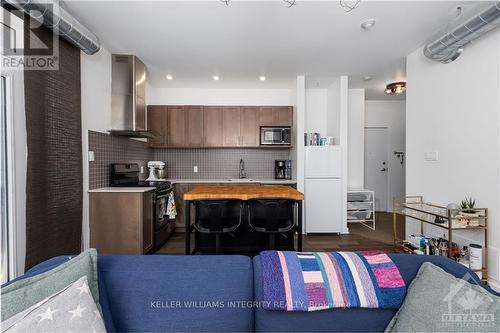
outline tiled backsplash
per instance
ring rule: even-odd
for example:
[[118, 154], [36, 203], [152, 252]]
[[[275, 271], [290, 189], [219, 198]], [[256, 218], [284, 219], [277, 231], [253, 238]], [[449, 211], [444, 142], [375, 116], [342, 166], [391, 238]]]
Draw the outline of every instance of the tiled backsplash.
[[[205, 149], [154, 149], [154, 159], [166, 162], [167, 178], [176, 179], [217, 179], [238, 178], [239, 172], [239, 163], [240, 159], [244, 159], [246, 173], [248, 178], [274, 178], [274, 160], [289, 159], [290, 153], [289, 149], [279, 149], [237, 148], [209, 148]], [[193, 169], [194, 165], [198, 167], [198, 172], [194, 174]]]
[[89, 189], [92, 189], [109, 186], [110, 184], [110, 165], [113, 163], [137, 163], [141, 166], [146, 166], [147, 161], [152, 160], [154, 155], [153, 150], [149, 148], [147, 143], [125, 137], [114, 136], [99, 132], [89, 131], [89, 151], [94, 151], [94, 161], [89, 163]]
[[[238, 178], [240, 158], [244, 160], [247, 178], [274, 179], [274, 160], [290, 159], [290, 149], [276, 149], [268, 148], [264, 149], [252, 148], [218, 148], [196, 149], [150, 149], [146, 143], [125, 137], [113, 136], [101, 132], [89, 131], [89, 151], [94, 151], [94, 161], [89, 162], [89, 189], [110, 186], [110, 164], [115, 163], [137, 163], [141, 166], [146, 166], [148, 160], [158, 160], [166, 162], [167, 178], [174, 179], [219, 179]], [[198, 173], [193, 172], [193, 166], [198, 166]], [[142, 178], [147, 177], [147, 167], [145, 173]]]

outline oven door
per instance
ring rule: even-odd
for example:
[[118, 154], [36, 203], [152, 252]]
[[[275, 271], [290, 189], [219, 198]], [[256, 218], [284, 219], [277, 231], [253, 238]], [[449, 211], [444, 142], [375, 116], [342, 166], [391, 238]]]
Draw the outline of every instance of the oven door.
[[168, 214], [167, 213], [168, 201], [170, 194], [172, 190], [166, 190], [168, 191], [163, 191], [156, 194], [155, 205], [155, 230], [159, 230], [166, 225], [171, 222]]

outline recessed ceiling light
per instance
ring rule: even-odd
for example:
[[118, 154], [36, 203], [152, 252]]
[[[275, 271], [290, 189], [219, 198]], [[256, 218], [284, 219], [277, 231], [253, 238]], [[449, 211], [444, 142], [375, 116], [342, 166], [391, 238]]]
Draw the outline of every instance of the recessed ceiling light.
[[368, 19], [361, 22], [361, 28], [366, 31], [370, 30], [375, 26], [376, 22], [376, 20], [374, 19]]
[[217, 81], [221, 78], [217, 75], [215, 75], [212, 77], [214, 81]]
[[264, 76], [259, 76], [259, 80], [261, 81], [265, 81], [266, 79], [266, 77]]
[[167, 74], [166, 77], [167, 80], [173, 80], [173, 76], [169, 74]]
[[364, 82], [365, 81], [369, 81], [372, 80], [372, 76], [367, 75], [363, 77]]

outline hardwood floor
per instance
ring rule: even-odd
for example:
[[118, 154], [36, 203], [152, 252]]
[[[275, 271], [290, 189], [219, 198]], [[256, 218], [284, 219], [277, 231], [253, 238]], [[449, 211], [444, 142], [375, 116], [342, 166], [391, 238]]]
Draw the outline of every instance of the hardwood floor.
[[[350, 233], [345, 235], [324, 234], [318, 235], [303, 235], [303, 251], [348, 251], [371, 250], [378, 250], [386, 252], [394, 252], [393, 243], [392, 214], [388, 213], [377, 213], [376, 218], [376, 230], [374, 231], [360, 224], [348, 224]], [[156, 252], [158, 254], [184, 254], [184, 246], [185, 242], [184, 233], [180, 232], [174, 234], [161, 249]], [[404, 217], [399, 216], [397, 223], [398, 234], [400, 238], [404, 237]]]

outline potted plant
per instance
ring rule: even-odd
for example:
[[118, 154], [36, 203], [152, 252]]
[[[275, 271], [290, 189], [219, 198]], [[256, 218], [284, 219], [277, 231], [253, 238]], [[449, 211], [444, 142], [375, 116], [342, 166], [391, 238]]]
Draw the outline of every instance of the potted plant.
[[463, 226], [478, 226], [479, 224], [479, 219], [476, 218], [480, 216], [479, 215], [478, 211], [474, 209], [476, 201], [472, 197], [468, 198], [466, 196], [465, 200], [462, 200], [460, 205], [461, 209], [460, 214], [456, 217], [460, 217], [460, 221], [465, 225]]

